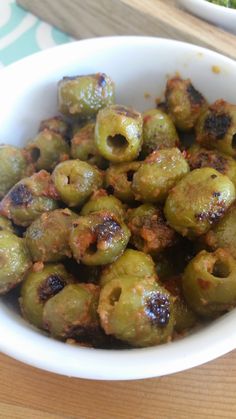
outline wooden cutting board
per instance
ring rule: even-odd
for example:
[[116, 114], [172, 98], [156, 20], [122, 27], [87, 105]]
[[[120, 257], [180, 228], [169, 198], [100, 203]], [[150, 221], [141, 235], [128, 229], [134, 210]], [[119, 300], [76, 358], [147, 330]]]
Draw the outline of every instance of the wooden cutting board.
[[230, 57], [236, 59], [236, 35], [231, 34], [199, 19], [176, 7], [176, 1], [172, 0], [57, 0], [17, 0], [19, 4], [41, 18], [78, 39], [97, 36], [120, 35], [141, 35], [158, 36], [176, 39], [189, 42], [213, 49]]

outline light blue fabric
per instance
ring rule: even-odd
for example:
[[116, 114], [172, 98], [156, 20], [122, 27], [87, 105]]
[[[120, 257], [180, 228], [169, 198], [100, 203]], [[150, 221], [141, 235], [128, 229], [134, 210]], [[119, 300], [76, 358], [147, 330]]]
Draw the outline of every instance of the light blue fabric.
[[0, 0], [0, 67], [7, 65], [26, 56], [52, 46], [68, 42], [72, 40], [70, 36], [43, 22], [17, 5], [15, 0]]

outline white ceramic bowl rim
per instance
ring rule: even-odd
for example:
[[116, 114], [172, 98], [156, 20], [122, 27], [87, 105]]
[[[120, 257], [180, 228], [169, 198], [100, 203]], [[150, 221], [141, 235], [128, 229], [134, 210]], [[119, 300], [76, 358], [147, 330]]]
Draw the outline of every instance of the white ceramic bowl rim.
[[[120, 350], [101, 350], [70, 345], [50, 339], [29, 326], [20, 318], [16, 320], [9, 307], [0, 301], [0, 350], [10, 356], [33, 366], [60, 374], [82, 378], [114, 380], [133, 379], [160, 376], [190, 368], [208, 361], [234, 349], [236, 345], [235, 311], [231, 312], [212, 323], [208, 326], [181, 340], [172, 343], [144, 349]], [[64, 56], [64, 52], [77, 48], [77, 55], [84, 49], [90, 49], [95, 50], [100, 47], [105, 48], [110, 47], [115, 48], [127, 43], [133, 46], [159, 46], [164, 49], [172, 47], [190, 54], [205, 54], [211, 57], [213, 62], [221, 63], [235, 71], [236, 67], [235, 62], [216, 53], [197, 46], [176, 41], [149, 37], [108, 37], [80, 41], [40, 52], [8, 67], [0, 71], [0, 79], [11, 73], [23, 71], [25, 66], [33, 62], [35, 66], [39, 65], [42, 56], [47, 62], [47, 56], [51, 59]]]

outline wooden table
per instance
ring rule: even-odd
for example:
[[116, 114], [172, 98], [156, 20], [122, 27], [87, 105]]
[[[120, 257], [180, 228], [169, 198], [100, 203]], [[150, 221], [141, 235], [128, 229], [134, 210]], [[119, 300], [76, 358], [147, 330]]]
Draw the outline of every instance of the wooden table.
[[125, 382], [126, 381], [113, 382], [91, 381], [64, 377], [38, 370], [20, 363], [0, 354], [1, 377], [0, 382], [0, 419], [54, 419], [58, 418], [95, 419], [221, 419], [236, 419], [236, 351], [229, 354], [203, 366], [170, 376], [153, 379]]

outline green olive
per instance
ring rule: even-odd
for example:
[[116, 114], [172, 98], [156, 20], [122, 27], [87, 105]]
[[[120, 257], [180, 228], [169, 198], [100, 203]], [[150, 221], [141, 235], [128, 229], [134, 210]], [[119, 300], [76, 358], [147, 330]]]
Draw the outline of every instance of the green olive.
[[71, 154], [73, 159], [78, 159], [83, 161], [87, 161], [88, 163], [97, 165], [99, 168], [103, 169], [107, 168], [107, 164], [105, 159], [99, 154], [95, 142], [95, 123], [88, 123], [81, 128], [77, 129], [72, 138], [71, 143]]
[[123, 202], [131, 202], [135, 200], [134, 193], [132, 190], [132, 183], [134, 175], [141, 166], [141, 162], [137, 161], [135, 161], [128, 163], [122, 163], [110, 166], [106, 172], [106, 185], [108, 190], [111, 190], [112, 193]]
[[218, 248], [214, 253], [209, 253], [205, 251], [201, 251], [195, 258], [193, 258], [186, 268], [183, 277], [183, 290], [185, 298], [190, 307], [199, 315], [203, 317], [215, 317], [229, 310], [236, 305], [236, 261], [226, 250]]
[[132, 189], [137, 200], [144, 202], [161, 202], [165, 200], [171, 188], [190, 170], [187, 162], [178, 148], [170, 148], [161, 150], [155, 151], [148, 157], [133, 176]]
[[68, 123], [60, 116], [57, 116], [41, 121], [39, 128], [39, 132], [42, 131], [44, 131], [46, 129], [54, 132], [61, 135], [63, 138], [67, 139], [69, 135], [70, 128]]
[[236, 161], [232, 157], [220, 152], [217, 150], [209, 150], [202, 148], [197, 145], [194, 145], [188, 150], [187, 155], [188, 162], [191, 170], [204, 167], [211, 167], [215, 169], [221, 173], [229, 177], [236, 187]]
[[137, 347], [142, 347], [155, 345], [169, 341], [172, 337], [174, 323], [173, 304], [170, 294], [156, 282], [156, 278], [148, 277], [142, 278], [135, 276], [124, 275], [110, 281], [103, 287], [100, 294], [98, 310], [101, 324], [106, 334], [113, 335], [117, 338]]
[[165, 96], [169, 115], [178, 129], [183, 131], [187, 131], [193, 128], [202, 112], [206, 109], [207, 103], [205, 99], [199, 91], [194, 87], [189, 79], [183, 80], [179, 77], [174, 77], [167, 81]]
[[56, 188], [61, 198], [68, 206], [72, 207], [81, 206], [87, 201], [94, 191], [102, 187], [103, 181], [103, 177], [101, 172], [94, 166], [82, 161], [78, 160], [68, 160], [57, 165], [53, 172], [52, 177]]
[[142, 156], [146, 157], [148, 155], [157, 149], [178, 147], [179, 143], [179, 140], [177, 132], [175, 127], [170, 117], [166, 113], [159, 109], [151, 109], [143, 113], [143, 137]]
[[20, 283], [24, 278], [25, 274], [32, 264], [28, 250], [25, 243], [24, 239], [18, 237], [9, 231], [3, 229], [0, 233], [0, 294], [6, 294], [10, 290]]
[[37, 170], [45, 169], [49, 171], [53, 170], [56, 165], [60, 162], [69, 159], [70, 155], [70, 150], [69, 146], [61, 134], [60, 134], [48, 129], [43, 129], [45, 130], [40, 131], [38, 135], [31, 141], [26, 145], [26, 151], [29, 155], [31, 160], [34, 164]]
[[71, 253], [68, 241], [71, 227], [73, 222], [77, 219], [77, 215], [68, 209], [57, 209], [57, 210], [46, 212], [34, 221], [27, 229], [25, 235], [26, 242], [31, 254], [33, 261], [50, 262], [56, 262], [62, 260], [66, 257], [71, 257]]
[[59, 264], [53, 264], [43, 265], [43, 263], [41, 269], [35, 271], [34, 266], [27, 274], [21, 288], [21, 295], [19, 300], [21, 311], [25, 319], [34, 325], [39, 328], [43, 328], [43, 308], [46, 302], [61, 291], [71, 279], [70, 275], [66, 271], [63, 265]]
[[137, 250], [127, 249], [117, 260], [103, 269], [100, 279], [100, 286], [102, 287], [104, 286], [113, 279], [118, 278], [123, 275], [129, 275], [142, 278], [149, 277], [155, 277], [156, 275], [155, 266], [151, 256]]
[[37, 173], [36, 173], [30, 177], [25, 178], [18, 182], [7, 194], [0, 203], [0, 214], [12, 220], [16, 224], [25, 227], [29, 225], [39, 216], [43, 213], [56, 209], [58, 206], [58, 201], [59, 197], [52, 182], [50, 174], [43, 170]]
[[131, 232], [131, 243], [139, 250], [152, 255], [155, 256], [167, 248], [173, 246], [176, 241], [176, 234], [174, 230], [168, 226], [165, 220], [161, 209], [154, 206], [150, 204], [144, 204], [136, 208], [129, 210], [127, 214], [127, 224]]
[[97, 212], [85, 216], [81, 216], [73, 223], [73, 227], [70, 236], [70, 245], [74, 257], [78, 263], [81, 261], [86, 265], [103, 265], [111, 263], [117, 259], [124, 251], [128, 243], [130, 237], [130, 233], [126, 225], [113, 213], [105, 210]]
[[13, 233], [14, 233], [14, 229], [10, 220], [7, 219], [7, 218], [0, 215], [0, 231], [5, 230], [9, 231]]
[[62, 291], [61, 291], [53, 297], [48, 300], [44, 306], [43, 313], [43, 322], [44, 326], [53, 336], [61, 339], [74, 338], [87, 338], [90, 334], [95, 332], [99, 325], [98, 320], [97, 310], [99, 294], [99, 287], [92, 284], [84, 284], [70, 284], [65, 286]]
[[0, 177], [1, 181], [0, 188], [0, 201], [8, 191], [21, 179], [29, 173], [30, 174], [29, 167], [27, 170], [27, 162], [26, 158], [23, 153], [23, 151], [17, 148], [10, 145], [0, 145]]
[[133, 109], [119, 105], [114, 105], [100, 110], [97, 116], [95, 128], [95, 142], [100, 154], [106, 159], [115, 163], [128, 162], [134, 160], [138, 157], [142, 144], [142, 117], [140, 113]]
[[181, 275], [165, 279], [163, 285], [170, 293], [173, 297], [173, 308], [174, 312], [175, 324], [174, 328], [177, 333], [183, 333], [187, 331], [191, 328], [196, 324], [197, 320], [196, 316], [186, 303], [183, 293], [182, 284], [182, 280]]
[[235, 198], [235, 187], [228, 177], [211, 168], [201, 168], [194, 170], [185, 176], [170, 192], [165, 204], [164, 212], [169, 225], [182, 235], [191, 238], [202, 235], [210, 229], [212, 224], [219, 220], [224, 214]]
[[114, 83], [105, 73], [98, 73], [96, 74], [84, 75], [72, 77], [65, 77], [58, 83], [58, 93], [59, 111], [66, 116], [77, 117], [94, 117], [100, 109], [106, 106], [108, 106], [114, 103]]
[[233, 157], [236, 157], [236, 105], [233, 105], [222, 100], [217, 100], [216, 102], [209, 106], [199, 119], [196, 125], [196, 138], [198, 143], [208, 148], [215, 148], [224, 153]]
[[232, 206], [227, 212], [224, 216], [211, 230], [207, 232], [206, 236], [204, 238], [205, 243], [212, 249], [215, 250], [220, 247], [220, 248], [224, 248], [228, 250], [236, 260], [236, 207]]
[[115, 213], [119, 218], [124, 219], [125, 215], [124, 205], [114, 196], [110, 195], [108, 196], [105, 190], [101, 189], [94, 193], [90, 199], [83, 207], [80, 214], [83, 215], [87, 215], [93, 212], [104, 210]]

